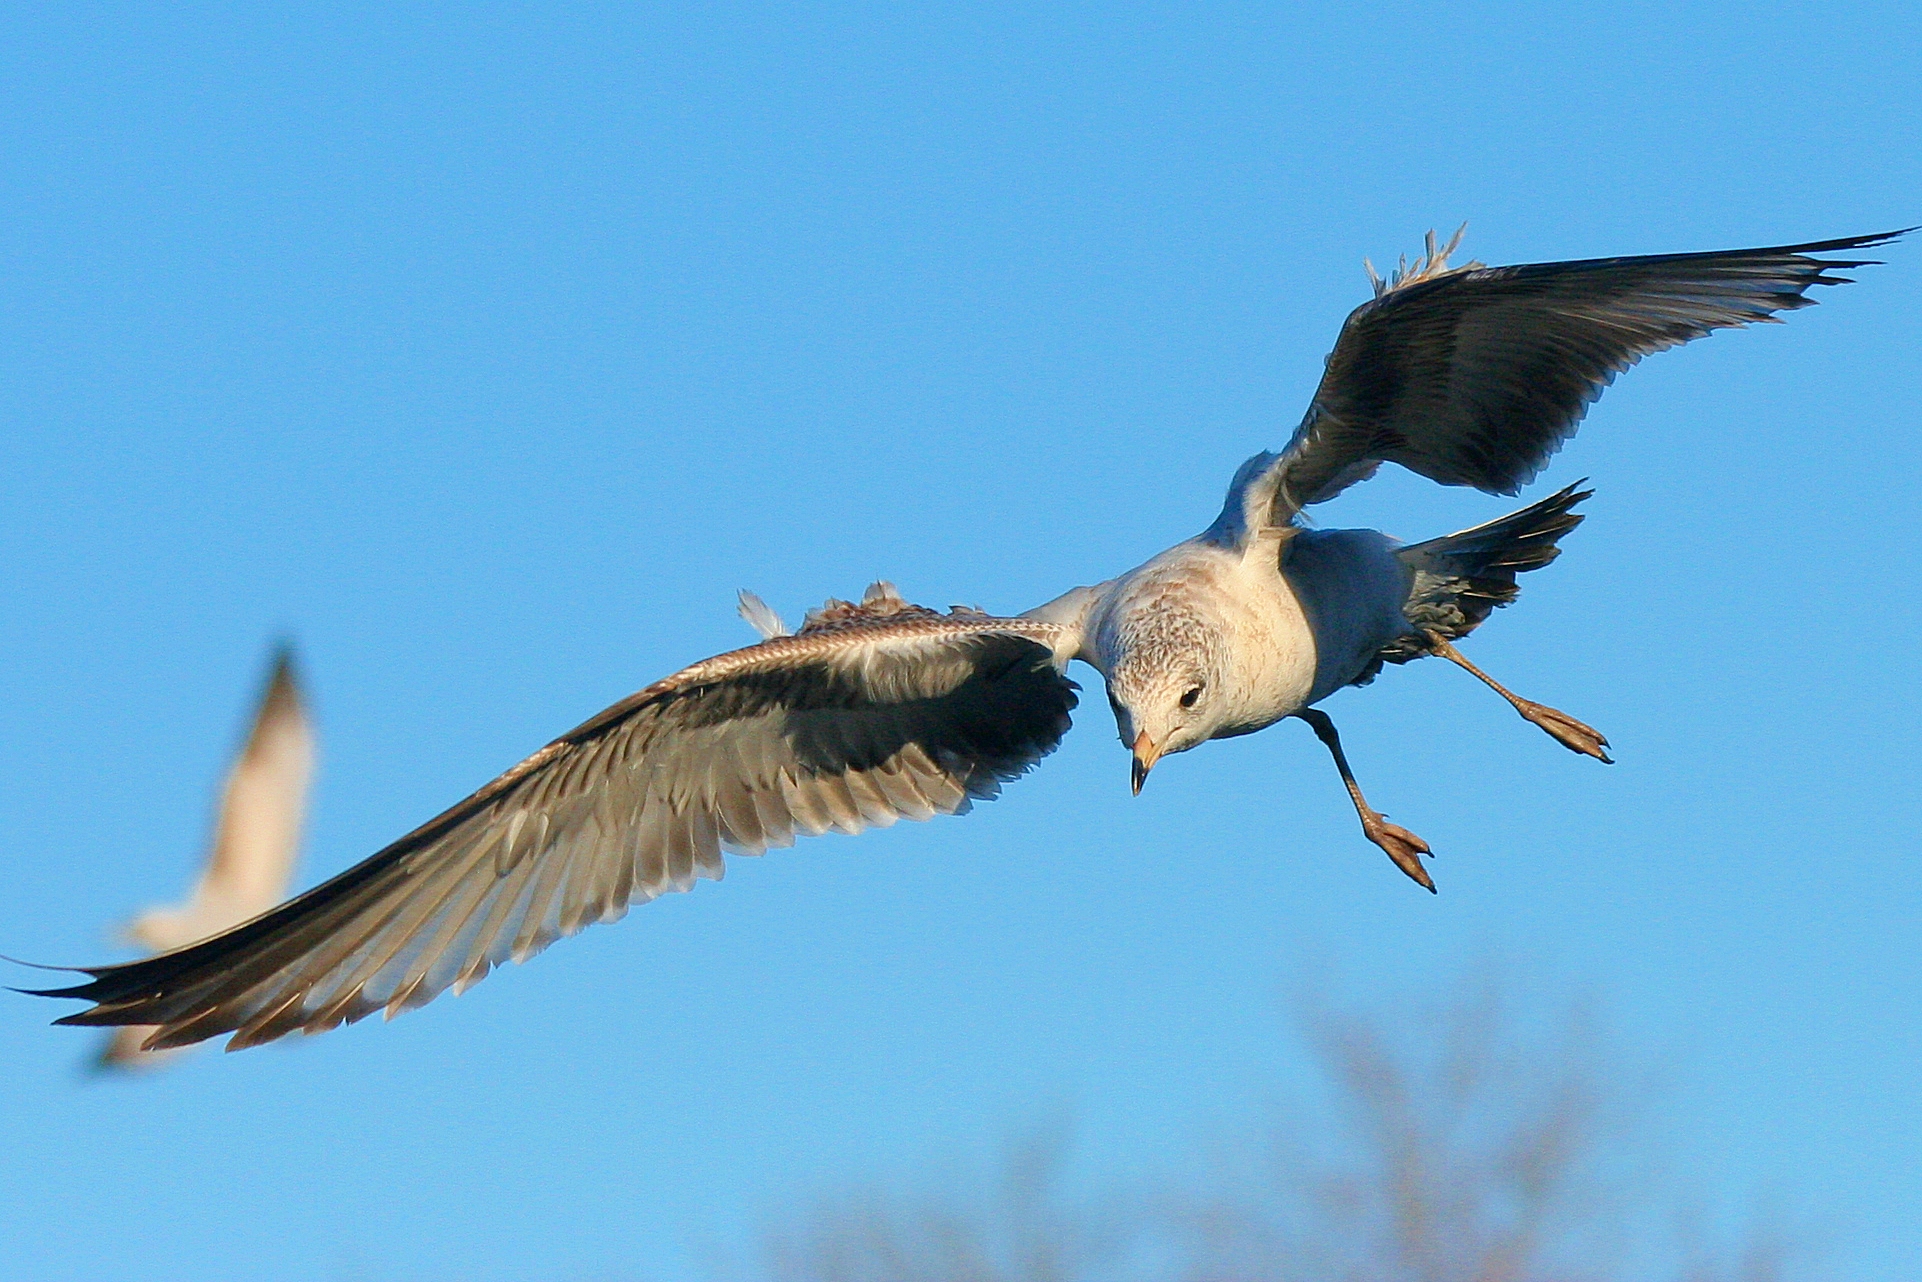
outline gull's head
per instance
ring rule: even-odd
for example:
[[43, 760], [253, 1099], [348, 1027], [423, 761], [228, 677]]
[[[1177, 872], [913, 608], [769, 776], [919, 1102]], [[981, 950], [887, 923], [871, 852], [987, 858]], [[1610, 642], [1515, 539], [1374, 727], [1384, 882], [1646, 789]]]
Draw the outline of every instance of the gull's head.
[[1150, 770], [1161, 757], [1189, 749], [1212, 737], [1227, 721], [1222, 697], [1226, 665], [1219, 631], [1209, 628], [1196, 612], [1165, 609], [1144, 611], [1108, 636], [1107, 692], [1122, 743], [1132, 752], [1132, 787], [1138, 794]]

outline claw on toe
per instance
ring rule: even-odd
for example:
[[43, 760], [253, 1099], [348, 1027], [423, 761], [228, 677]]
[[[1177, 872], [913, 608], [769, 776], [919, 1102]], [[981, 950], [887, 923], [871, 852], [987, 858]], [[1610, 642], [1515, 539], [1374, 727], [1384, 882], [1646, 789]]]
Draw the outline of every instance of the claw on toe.
[[1435, 884], [1419, 857], [1433, 854], [1426, 842], [1415, 834], [1376, 815], [1373, 820], [1364, 825], [1364, 832], [1370, 841], [1380, 847], [1405, 874], [1432, 893], [1437, 893]]
[[1518, 710], [1524, 718], [1542, 729], [1559, 742], [1574, 752], [1592, 757], [1606, 764], [1613, 764], [1612, 758], [1607, 754], [1608, 741], [1599, 731], [1552, 707], [1527, 701]]

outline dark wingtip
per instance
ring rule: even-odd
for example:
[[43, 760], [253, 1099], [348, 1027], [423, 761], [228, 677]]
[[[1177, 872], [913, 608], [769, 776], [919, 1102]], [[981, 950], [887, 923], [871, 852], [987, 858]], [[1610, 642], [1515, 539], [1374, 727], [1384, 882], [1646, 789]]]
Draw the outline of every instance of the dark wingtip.
[[37, 990], [6, 986], [6, 991], [37, 997], [66, 998], [81, 1000], [92, 1000], [94, 986], [110, 967], [85, 967], [54, 965], [33, 962], [1, 954], [0, 960], [38, 970], [88, 975], [89, 979], [84, 983], [66, 987]]
[[41, 970], [97, 975], [98, 971], [94, 968], [57, 965], [38, 963], [0, 953], [0, 961]]
[[[1857, 237], [1785, 247], [1784, 252], [1794, 255], [1815, 266], [1817, 270], [1807, 284], [1829, 286], [1855, 283], [1855, 278], [1833, 273], [1865, 267], [1884, 265], [1884, 259], [1835, 259], [1806, 257], [1813, 254], [1874, 247], [1890, 244], [1919, 229], [1913, 226], [1892, 231]], [[1813, 305], [1815, 300], [1802, 296], [1793, 302], [1785, 303], [1781, 310]]]
[[[63, 987], [41, 990], [9, 987], [9, 991], [31, 996], [51, 998], [94, 1001], [100, 996], [99, 987], [102, 977], [114, 968], [109, 967], [97, 968], [54, 966], [35, 966], [39, 969], [64, 971], [90, 975], [89, 980], [84, 983]], [[65, 1023], [72, 1021], [70, 1017], [59, 1022]]]
[[301, 692], [301, 678], [297, 647], [291, 637], [284, 636], [276, 640], [271, 651], [268, 674], [261, 702], [263, 706], [288, 698], [299, 699]]
[[[1871, 248], [1893, 243], [1910, 234], [1922, 229], [1922, 223], [1890, 231], [1818, 242], [1812, 242], [1782, 247], [1785, 251], [1799, 254], [1833, 252], [1852, 249]], [[1842, 267], [1868, 265], [1880, 265], [1872, 262], [1852, 263], [1838, 263], [1828, 265]]]
[[[88, 1027], [99, 1026], [96, 1022], [88, 1019], [91, 1011], [84, 1011], [61, 1017], [51, 1022], [56, 1026], [81, 1027]], [[30, 994], [37, 996], [60, 997], [69, 995], [59, 991], [50, 991]]]

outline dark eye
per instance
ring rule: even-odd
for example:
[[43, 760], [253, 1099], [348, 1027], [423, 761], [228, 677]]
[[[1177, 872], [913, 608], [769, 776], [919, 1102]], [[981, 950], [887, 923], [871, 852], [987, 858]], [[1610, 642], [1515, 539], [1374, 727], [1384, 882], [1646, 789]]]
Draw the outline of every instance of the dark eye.
[[1203, 686], [1197, 685], [1187, 690], [1180, 698], [1179, 702], [1183, 708], [1193, 708], [1203, 692]]

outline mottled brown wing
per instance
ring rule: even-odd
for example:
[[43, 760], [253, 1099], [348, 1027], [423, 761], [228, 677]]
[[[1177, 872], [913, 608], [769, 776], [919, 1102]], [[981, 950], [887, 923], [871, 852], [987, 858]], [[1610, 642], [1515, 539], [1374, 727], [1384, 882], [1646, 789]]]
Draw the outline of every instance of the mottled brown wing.
[[1905, 233], [1899, 232], [1780, 247], [1442, 271], [1385, 290], [1347, 317], [1306, 417], [1278, 461], [1268, 521], [1284, 523], [1302, 506], [1327, 500], [1386, 460], [1438, 482], [1512, 495], [1537, 475], [1613, 378], [1645, 356], [1723, 328], [1770, 320], [1775, 313], [1811, 305], [1808, 288], [1847, 282], [1826, 272], [1872, 264], [1864, 260], [1822, 260], [1808, 255], [1873, 247]]
[[231, 1049], [420, 1006], [451, 986], [463, 990], [506, 960], [524, 961], [557, 938], [623, 915], [629, 904], [723, 875], [722, 849], [752, 854], [808, 836], [962, 812], [1052, 751], [1068, 727], [1075, 689], [1054, 664], [1055, 625], [961, 612], [945, 617], [904, 605], [892, 616], [854, 607], [829, 623], [697, 664], [618, 704], [551, 744], [440, 816], [346, 872], [244, 925], [183, 949], [125, 965], [85, 969], [91, 982], [44, 993], [96, 1003], [59, 1023], [158, 1026], [148, 1045], [174, 1047], [232, 1031]]

